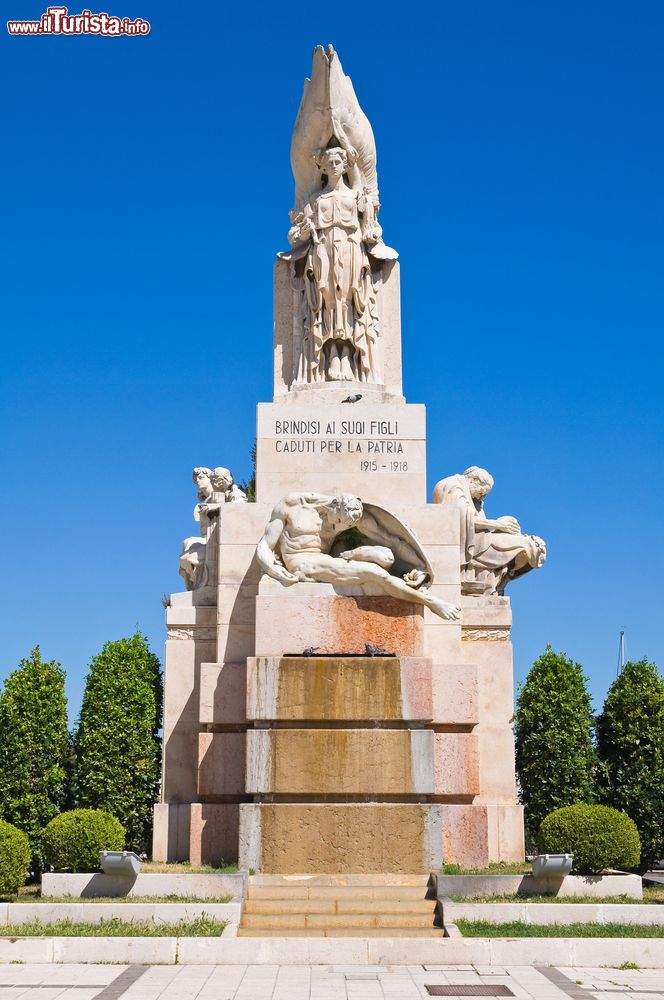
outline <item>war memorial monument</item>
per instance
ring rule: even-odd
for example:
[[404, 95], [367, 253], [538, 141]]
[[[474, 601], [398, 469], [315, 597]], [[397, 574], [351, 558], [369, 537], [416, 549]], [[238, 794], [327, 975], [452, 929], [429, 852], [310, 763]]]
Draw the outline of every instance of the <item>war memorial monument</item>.
[[440, 455], [439, 481], [427, 502], [425, 405], [406, 402], [402, 389], [399, 270], [398, 253], [382, 240], [374, 134], [334, 50], [318, 47], [294, 127], [290, 157], [296, 186], [287, 249], [277, 254], [274, 273], [274, 397], [257, 410], [256, 502], [249, 502], [227, 469], [211, 464], [223, 459], [223, 449], [194, 471], [199, 532], [184, 540], [179, 568], [186, 589], [171, 596], [167, 612], [162, 800], [155, 808], [154, 859], [198, 863], [238, 862], [263, 873], [423, 873], [451, 861], [467, 866], [524, 859], [523, 817], [515, 791], [511, 611], [505, 588], [515, 578], [545, 563], [544, 540], [523, 532], [515, 517], [485, 514], [484, 503], [494, 481], [484, 468], [449, 469]]

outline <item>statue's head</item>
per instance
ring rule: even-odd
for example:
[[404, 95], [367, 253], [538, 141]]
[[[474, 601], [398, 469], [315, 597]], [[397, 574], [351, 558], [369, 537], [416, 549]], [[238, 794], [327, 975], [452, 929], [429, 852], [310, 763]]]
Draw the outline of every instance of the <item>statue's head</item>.
[[213, 491], [212, 478], [213, 474], [211, 469], [207, 467], [195, 467], [192, 472], [192, 478], [197, 490], [199, 501], [205, 501], [211, 498]]
[[214, 490], [220, 492], [226, 492], [233, 486], [233, 477], [229, 469], [221, 467], [217, 467], [211, 472], [210, 479]]
[[344, 530], [355, 525], [361, 518], [363, 514], [363, 509], [361, 500], [356, 496], [348, 494], [341, 494], [332, 498], [328, 507], [330, 522], [340, 530]]
[[464, 475], [468, 481], [470, 493], [472, 498], [478, 500], [483, 500], [490, 491], [494, 484], [494, 480], [488, 471], [479, 467], [473, 466], [464, 471]]
[[349, 164], [348, 155], [346, 151], [340, 146], [336, 146], [322, 149], [316, 154], [315, 159], [321, 173], [327, 175], [328, 181], [336, 180], [347, 172]]

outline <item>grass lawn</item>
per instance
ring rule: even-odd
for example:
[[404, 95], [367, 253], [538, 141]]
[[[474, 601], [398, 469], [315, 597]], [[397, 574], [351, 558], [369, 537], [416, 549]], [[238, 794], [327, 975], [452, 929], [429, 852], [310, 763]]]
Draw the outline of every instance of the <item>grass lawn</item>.
[[532, 865], [529, 863], [513, 863], [495, 862], [484, 868], [464, 868], [455, 864], [442, 865], [441, 874], [446, 875], [532, 875]]
[[637, 925], [613, 923], [599, 924], [578, 923], [547, 925], [529, 924], [518, 921], [506, 923], [496, 923], [480, 920], [473, 921], [461, 919], [455, 922], [464, 937], [515, 937], [519, 938], [532, 937], [558, 938], [563, 937], [586, 938], [664, 938], [664, 926], [650, 925]]
[[0, 937], [33, 937], [37, 936], [94, 937], [206, 937], [219, 936], [226, 925], [226, 921], [220, 921], [206, 915], [197, 918], [169, 923], [154, 923], [143, 921], [129, 921], [116, 918], [103, 919], [94, 923], [63, 920], [51, 923], [47, 923], [37, 920], [22, 924], [6, 925], [0, 926]]
[[233, 897], [228, 895], [213, 898], [171, 894], [163, 896], [132, 896], [98, 897], [56, 896], [41, 897], [40, 887], [37, 883], [22, 887], [17, 895], [0, 897], [0, 902], [49, 904], [54, 903], [172, 903], [229, 903]]
[[148, 862], [143, 862], [141, 868], [141, 873], [152, 874], [236, 874], [239, 870], [237, 863], [219, 867], [208, 865], [193, 866], [187, 862], [176, 863]]
[[600, 897], [568, 896], [557, 896], [549, 895], [527, 896], [515, 894], [508, 894], [474, 897], [456, 895], [448, 897], [457, 903], [519, 903], [594, 904], [664, 904], [664, 886], [651, 887], [643, 886], [643, 900], [623, 895]]
[[230, 902], [233, 897], [229, 896], [211, 898], [207, 897], [183, 896], [172, 895], [162, 896], [81, 897], [64, 896], [60, 897], [43, 897], [39, 896], [31, 898], [22, 895], [17, 897], [2, 900], [11, 902], [49, 904], [54, 903], [82, 904], [97, 903], [107, 904], [111, 903], [146, 904], [158, 904], [169, 903], [173, 904], [194, 903], [221, 904]]

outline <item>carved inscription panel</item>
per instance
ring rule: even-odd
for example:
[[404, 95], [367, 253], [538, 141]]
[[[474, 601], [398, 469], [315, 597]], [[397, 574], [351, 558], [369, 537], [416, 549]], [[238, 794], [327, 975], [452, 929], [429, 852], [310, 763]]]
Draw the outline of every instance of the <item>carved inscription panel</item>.
[[270, 502], [293, 490], [342, 491], [355, 493], [368, 499], [384, 499], [386, 495], [403, 503], [426, 503], [425, 486], [426, 470], [425, 407], [421, 405], [394, 404], [364, 405], [357, 403], [327, 405], [293, 404], [259, 404], [257, 449], [258, 497], [260, 502]]

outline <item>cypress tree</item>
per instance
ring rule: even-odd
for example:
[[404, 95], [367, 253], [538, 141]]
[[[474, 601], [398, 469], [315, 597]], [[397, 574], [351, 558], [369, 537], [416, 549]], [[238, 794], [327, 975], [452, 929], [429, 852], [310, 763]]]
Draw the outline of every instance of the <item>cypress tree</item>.
[[636, 824], [641, 840], [641, 863], [643, 870], [664, 856], [664, 682], [655, 664], [643, 659], [635, 662], [628, 662], [609, 689], [602, 712], [597, 721], [597, 743], [601, 766], [601, 798], [604, 803], [625, 812]]
[[65, 693], [65, 672], [56, 661], [42, 661], [38, 645], [7, 678], [0, 700], [0, 817], [24, 832], [29, 839], [32, 871], [39, 872], [42, 866], [41, 838], [43, 829], [60, 811], [65, 800], [68, 753], [67, 709]]
[[127, 831], [127, 847], [138, 852], [149, 852], [152, 823], [152, 811], [159, 787], [161, 750], [160, 733], [162, 717], [162, 678], [160, 662], [149, 650], [146, 638], [137, 632], [134, 636], [107, 643], [91, 661], [75, 739], [77, 800], [81, 807], [106, 810], [118, 818]]
[[554, 809], [578, 803], [592, 803], [595, 797], [594, 786], [596, 759], [592, 738], [594, 719], [582, 667], [548, 645], [545, 652], [532, 666], [525, 682], [519, 687], [515, 717], [516, 751], [516, 766], [520, 787], [520, 801], [524, 804], [527, 840], [530, 846], [535, 846], [540, 823]]

